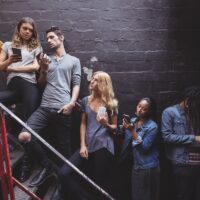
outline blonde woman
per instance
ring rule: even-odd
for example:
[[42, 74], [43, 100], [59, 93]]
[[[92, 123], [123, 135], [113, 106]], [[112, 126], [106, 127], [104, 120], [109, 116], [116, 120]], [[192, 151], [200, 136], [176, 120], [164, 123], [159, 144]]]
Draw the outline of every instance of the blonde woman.
[[[0, 54], [0, 71], [8, 72], [7, 83], [7, 89], [3, 91], [0, 91], [0, 102], [6, 105], [11, 105], [20, 101], [22, 105], [23, 110], [20, 116], [23, 121], [26, 121], [39, 105], [40, 99], [40, 92], [37, 86], [35, 73], [39, 67], [36, 57], [41, 51], [41, 46], [38, 37], [38, 35], [34, 19], [27, 17], [21, 19], [17, 26], [15, 31], [11, 42], [5, 42], [2, 47]], [[23, 182], [27, 180], [30, 174], [30, 167], [26, 158], [26, 162], [24, 159], [24, 165], [21, 172], [20, 181]]]
[[[82, 105], [83, 111], [81, 120], [80, 133], [80, 150], [77, 151], [71, 156], [70, 161], [78, 167], [82, 169], [86, 169], [86, 171], [91, 178], [108, 192], [110, 192], [110, 188], [107, 186], [110, 184], [109, 177], [110, 173], [112, 169], [112, 164], [114, 152], [114, 146], [113, 142], [112, 135], [117, 126], [117, 117], [118, 103], [114, 95], [111, 78], [106, 72], [99, 71], [94, 73], [93, 77], [90, 83], [89, 88], [91, 94], [87, 96], [82, 99]], [[73, 176], [71, 170], [67, 165], [64, 165], [60, 171], [59, 175], [61, 182], [62, 194], [66, 195], [67, 192], [73, 195], [72, 199], [81, 199], [84, 194], [86, 195], [86, 193], [83, 194], [83, 189], [79, 186], [79, 182], [78, 177], [74, 178], [74, 174]]]

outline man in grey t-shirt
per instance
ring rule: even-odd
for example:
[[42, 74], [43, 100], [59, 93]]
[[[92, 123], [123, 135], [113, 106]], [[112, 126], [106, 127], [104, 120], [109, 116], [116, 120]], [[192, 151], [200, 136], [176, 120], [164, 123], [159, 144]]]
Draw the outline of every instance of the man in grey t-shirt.
[[[53, 51], [52, 55], [48, 57], [45, 55], [40, 55], [39, 62], [41, 67], [39, 79], [38, 80], [40, 84], [45, 84], [45, 88], [43, 93], [42, 100], [40, 107], [34, 112], [28, 120], [27, 123], [34, 131], [41, 135], [45, 128], [49, 125], [53, 123], [56, 130], [56, 137], [58, 144], [59, 150], [64, 156], [69, 157], [71, 152], [70, 133], [71, 119], [70, 115], [77, 99], [79, 94], [81, 78], [81, 68], [79, 59], [66, 53], [64, 46], [64, 36], [61, 30], [57, 27], [52, 27], [46, 31], [47, 40], [50, 47]], [[52, 169], [52, 167], [42, 147], [33, 136], [31, 137], [30, 133], [28, 133], [26, 129], [23, 129], [19, 136], [19, 140], [23, 142], [28, 142], [36, 155], [43, 168], [40, 173], [36, 175], [33, 179], [30, 184], [31, 187], [39, 186], [49, 175]]]

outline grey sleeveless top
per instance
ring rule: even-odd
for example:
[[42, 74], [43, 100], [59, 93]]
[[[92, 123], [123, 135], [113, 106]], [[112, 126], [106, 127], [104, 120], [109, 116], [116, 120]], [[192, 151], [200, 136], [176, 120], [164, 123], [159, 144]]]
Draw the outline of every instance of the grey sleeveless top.
[[82, 99], [82, 106], [84, 111], [86, 115], [86, 138], [86, 143], [88, 150], [89, 154], [90, 153], [94, 152], [102, 148], [106, 148], [111, 154], [114, 154], [114, 145], [113, 140], [111, 136], [112, 133], [110, 133], [109, 129], [108, 129], [103, 126], [96, 120], [97, 114], [96, 112], [91, 109], [88, 103], [88, 96], [87, 96]]

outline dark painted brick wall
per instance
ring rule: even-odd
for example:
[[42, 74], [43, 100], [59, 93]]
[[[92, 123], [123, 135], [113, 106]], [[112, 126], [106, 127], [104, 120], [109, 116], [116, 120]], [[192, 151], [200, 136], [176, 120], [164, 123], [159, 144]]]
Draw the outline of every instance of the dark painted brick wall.
[[[107, 72], [112, 76], [115, 92], [120, 102], [120, 112], [130, 113], [132, 112], [137, 100], [143, 96], [152, 95], [158, 102], [158, 106], [160, 111], [168, 105], [176, 97], [177, 93], [187, 86], [200, 84], [199, 78], [200, 72], [199, 66], [200, 62], [200, 14], [199, 10], [200, 4], [198, 0], [108, 0], [45, 0], [41, 1], [35, 0], [1, 0], [0, 5], [1, 9], [0, 14], [0, 40], [5, 41], [10, 39], [17, 21], [24, 16], [29, 16], [34, 18], [37, 24], [44, 49], [46, 49], [45, 30], [52, 25], [58, 25], [63, 29], [66, 35], [66, 46], [71, 54], [79, 57], [83, 66], [95, 70], [103, 70]], [[87, 74], [83, 73], [82, 89], [81, 96], [87, 95]], [[0, 87], [5, 87], [5, 75], [0, 73], [1, 82]], [[89, 61], [94, 55], [99, 61], [93, 64]]]
[[[52, 25], [60, 26], [64, 30], [66, 38], [66, 47], [71, 54], [80, 58], [83, 68], [83, 72], [81, 96], [85, 96], [88, 92], [87, 70], [103, 70], [109, 73], [112, 77], [116, 95], [120, 103], [120, 112], [131, 114], [139, 98], [149, 95], [153, 96], [158, 102], [159, 113], [167, 106], [168, 106], [181, 90], [188, 86], [195, 85], [200, 85], [200, 11], [200, 0], [91, 0], [45, 0], [41, 1], [35, 0], [0, 0], [0, 40], [5, 41], [10, 40], [15, 26], [19, 19], [25, 16], [29, 16], [35, 19], [40, 33], [40, 37], [46, 52], [45, 30]], [[170, 188], [166, 181], [162, 181], [165, 183], [162, 190], [162, 200], [169, 199], [167, 188]], [[0, 74], [0, 88], [5, 88], [5, 75], [2, 71]], [[89, 60], [95, 56], [99, 61], [94, 63]], [[164, 170], [165, 177], [169, 176]]]

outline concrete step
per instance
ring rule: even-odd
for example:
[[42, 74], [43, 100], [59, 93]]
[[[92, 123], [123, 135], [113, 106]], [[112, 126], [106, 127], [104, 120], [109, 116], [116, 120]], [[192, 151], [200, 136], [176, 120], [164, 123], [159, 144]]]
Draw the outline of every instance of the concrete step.
[[[43, 184], [38, 187], [29, 187], [29, 184], [32, 180], [34, 176], [40, 172], [41, 168], [37, 167], [33, 170], [33, 171], [30, 178], [25, 182], [23, 184], [28, 190], [35, 194], [42, 199], [44, 199], [49, 200], [53, 194], [56, 188], [57, 182], [57, 176], [53, 174], [53, 175], [46, 180]], [[15, 194], [15, 199], [18, 200], [31, 200], [31, 197], [28, 195], [26, 193], [16, 186], [15, 186], [14, 190]]]
[[[16, 186], [14, 187], [15, 199], [18, 200], [27, 200], [31, 199], [28, 197], [30, 196], [26, 194], [26, 193]], [[34, 169], [32, 173], [30, 178], [22, 184], [26, 187], [27, 187], [28, 190], [34, 193], [36, 193], [38, 189], [37, 187], [29, 187], [29, 184], [30, 182], [33, 178], [40, 170], [39, 168], [35, 169]]]
[[55, 175], [51, 177], [45, 182], [47, 183], [45, 183], [40, 187], [38, 191], [38, 195], [41, 196], [43, 200], [53, 200], [52, 197], [56, 189], [57, 185], [57, 176]]
[[[46, 200], [51, 198], [52, 195], [55, 190], [56, 186], [56, 177], [55, 175], [50, 178], [46, 181], [39, 187], [29, 187], [29, 184], [33, 178], [41, 169], [40, 167], [36, 166], [35, 166], [29, 179], [25, 182], [23, 184], [28, 190], [35, 194], [42, 199], [45, 195]], [[10, 155], [11, 169], [12, 167], [13, 175], [19, 174], [18, 173], [19, 168], [20, 170], [20, 166], [24, 153], [24, 149], [23, 147], [13, 135], [8, 134], [9, 147]], [[19, 188], [20, 187], [15, 186], [14, 188], [15, 198], [17, 200], [31, 200], [31, 197]]]

